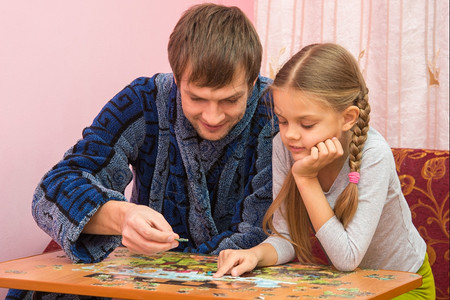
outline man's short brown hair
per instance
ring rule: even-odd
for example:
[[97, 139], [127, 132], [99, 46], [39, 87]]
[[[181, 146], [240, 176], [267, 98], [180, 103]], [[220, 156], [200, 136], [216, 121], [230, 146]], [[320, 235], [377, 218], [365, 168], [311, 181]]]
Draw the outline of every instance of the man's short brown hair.
[[[188, 75], [187, 80], [201, 86], [207, 87], [220, 88], [232, 82], [233, 78], [238, 71], [246, 71], [246, 83], [251, 87], [260, 70], [262, 55], [262, 47], [257, 33], [252, 23], [238, 7], [228, 7], [209, 3], [194, 6], [185, 11], [175, 27], [169, 39], [168, 50], [169, 61], [176, 80], [180, 82], [183, 75]], [[184, 74], [188, 67], [190, 74]]]

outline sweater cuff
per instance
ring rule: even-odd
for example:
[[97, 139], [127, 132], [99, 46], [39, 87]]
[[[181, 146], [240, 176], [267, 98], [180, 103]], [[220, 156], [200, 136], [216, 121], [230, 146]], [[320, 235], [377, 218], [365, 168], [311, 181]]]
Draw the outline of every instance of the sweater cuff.
[[262, 243], [267, 243], [272, 245], [275, 249], [277, 253], [277, 260], [276, 264], [278, 265], [282, 264], [287, 263], [295, 259], [295, 251], [293, 245], [288, 241], [280, 237], [274, 236], [270, 236]]

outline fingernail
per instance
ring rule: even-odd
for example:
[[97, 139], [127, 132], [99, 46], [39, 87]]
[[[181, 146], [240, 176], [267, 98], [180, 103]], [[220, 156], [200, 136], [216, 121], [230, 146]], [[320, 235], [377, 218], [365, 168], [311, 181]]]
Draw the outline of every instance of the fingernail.
[[169, 242], [169, 243], [174, 241], [174, 236], [172, 235], [168, 237], [167, 242]]
[[172, 243], [171, 246], [173, 248], [177, 247], [178, 245], [178, 243]]

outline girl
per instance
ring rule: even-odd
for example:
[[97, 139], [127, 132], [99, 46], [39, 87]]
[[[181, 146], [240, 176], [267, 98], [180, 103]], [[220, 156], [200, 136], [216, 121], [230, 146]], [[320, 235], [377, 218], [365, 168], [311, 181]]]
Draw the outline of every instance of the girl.
[[401, 295], [406, 299], [417, 298], [434, 299], [435, 290], [433, 277], [426, 252], [426, 244], [412, 223], [410, 209], [402, 193], [391, 149], [382, 136], [374, 129], [369, 127], [369, 115], [368, 90], [355, 58], [342, 47], [335, 44], [310, 44], [292, 57], [279, 71], [271, 88], [274, 100], [274, 113], [278, 117], [280, 130], [273, 142], [273, 191], [276, 196], [263, 221], [266, 232], [270, 230], [273, 234], [261, 244], [248, 250], [223, 250], [219, 256], [216, 278], [226, 274], [237, 276], [256, 267], [287, 263], [295, 258], [304, 263], [312, 263], [310, 236], [311, 225], [326, 254], [336, 269], [343, 271], [351, 271], [358, 267], [366, 268], [400, 270], [419, 273], [423, 278], [423, 285], [407, 294]]

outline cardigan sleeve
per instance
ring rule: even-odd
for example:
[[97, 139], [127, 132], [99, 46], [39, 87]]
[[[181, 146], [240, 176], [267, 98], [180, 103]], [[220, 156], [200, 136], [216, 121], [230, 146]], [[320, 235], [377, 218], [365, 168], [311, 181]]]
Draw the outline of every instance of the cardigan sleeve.
[[99, 235], [93, 235], [81, 233], [84, 227], [90, 219], [103, 204], [110, 200], [126, 201], [124, 194], [125, 189], [132, 179], [132, 175], [129, 165], [137, 156], [145, 135], [145, 125], [141, 100], [137, 91], [144, 85], [153, 85], [153, 79], [145, 78], [139, 78], [125, 88], [106, 104], [94, 120], [91, 126], [84, 129], [82, 138], [70, 149], [66, 152], [62, 160], [44, 175], [35, 191], [32, 206], [32, 214], [39, 227], [51, 236], [61, 246], [72, 261], [88, 263], [99, 261], [103, 259], [121, 243], [121, 236]]

